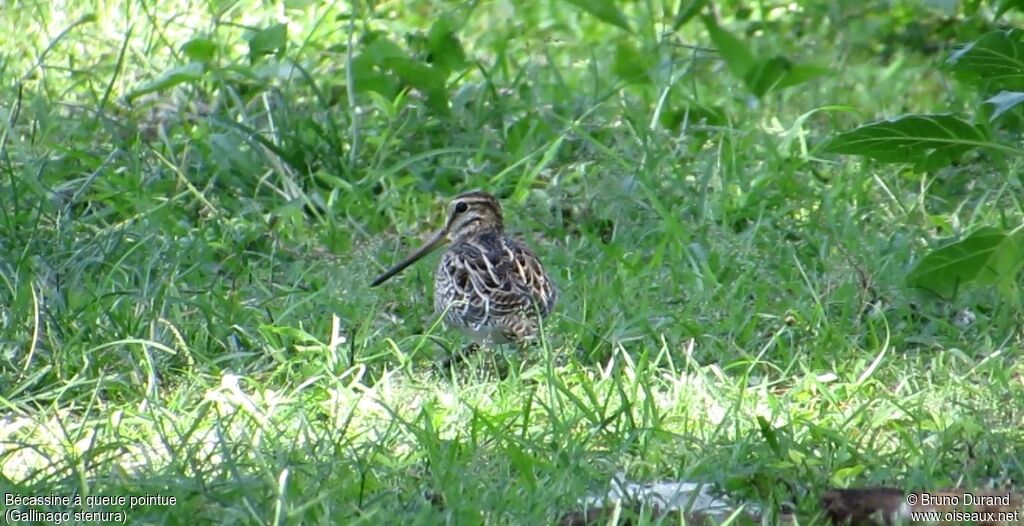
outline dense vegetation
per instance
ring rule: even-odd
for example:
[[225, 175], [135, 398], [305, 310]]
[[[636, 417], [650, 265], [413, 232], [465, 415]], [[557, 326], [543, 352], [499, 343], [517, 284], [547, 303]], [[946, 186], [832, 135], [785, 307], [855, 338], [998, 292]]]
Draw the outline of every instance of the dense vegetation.
[[[698, 481], [770, 511], [790, 501], [804, 520], [813, 520], [825, 488], [884, 484], [909, 489], [1006, 484], [1024, 479], [1024, 377], [1020, 267], [1024, 257], [1021, 149], [1024, 38], [1015, 2], [832, 1], [400, 1], [365, 4], [237, 1], [49, 2], [30, 0], [5, 5], [0, 21], [0, 489], [25, 495], [158, 495], [176, 500], [127, 509], [128, 520], [145, 523], [543, 524], [555, 521], [587, 495], [604, 493], [616, 472], [635, 481]], [[509, 227], [537, 251], [560, 287], [561, 299], [536, 348], [483, 353], [451, 371], [437, 364], [466, 341], [440, 324], [429, 299], [435, 259], [417, 265], [383, 287], [369, 289], [369, 281], [440, 223], [448, 197], [479, 188], [501, 196]], [[651, 520], [678, 524], [678, 514]]]

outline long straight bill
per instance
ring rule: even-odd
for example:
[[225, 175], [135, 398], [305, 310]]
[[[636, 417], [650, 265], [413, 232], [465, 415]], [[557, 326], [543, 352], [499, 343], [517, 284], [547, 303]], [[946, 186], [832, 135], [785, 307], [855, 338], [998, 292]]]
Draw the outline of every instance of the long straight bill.
[[378, 286], [445, 243], [447, 241], [444, 230], [441, 230], [436, 233], [423, 245], [405, 259], [382, 274], [371, 283], [371, 287]]

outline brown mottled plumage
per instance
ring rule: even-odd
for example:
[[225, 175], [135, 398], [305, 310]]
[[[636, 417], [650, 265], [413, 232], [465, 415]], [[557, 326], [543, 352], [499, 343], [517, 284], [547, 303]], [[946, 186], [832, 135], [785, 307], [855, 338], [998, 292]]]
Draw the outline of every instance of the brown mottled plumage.
[[452, 243], [443, 254], [435, 275], [434, 306], [447, 324], [460, 330], [482, 345], [526, 341], [537, 333], [539, 317], [547, 316], [552, 310], [557, 298], [557, 292], [540, 261], [524, 244], [505, 235], [501, 207], [495, 197], [483, 192], [470, 192], [457, 197], [449, 204], [447, 221], [444, 227], [410, 256], [374, 280], [371, 286], [377, 286], [446, 242]]

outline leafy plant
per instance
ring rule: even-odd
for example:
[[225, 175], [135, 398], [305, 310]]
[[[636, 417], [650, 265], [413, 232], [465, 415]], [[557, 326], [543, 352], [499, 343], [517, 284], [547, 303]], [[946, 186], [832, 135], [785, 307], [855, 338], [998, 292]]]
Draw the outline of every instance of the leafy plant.
[[1014, 278], [1024, 264], [1024, 228], [1019, 227], [1010, 233], [995, 227], [982, 227], [964, 238], [945, 245], [927, 254], [907, 276], [907, 282], [912, 286], [935, 293], [943, 297], [953, 297], [960, 285], [975, 281], [988, 284], [994, 284], [1009, 293], [1016, 293]]
[[1014, 149], [991, 140], [987, 127], [973, 125], [952, 115], [944, 114], [913, 114], [866, 124], [837, 136], [827, 143], [824, 148], [831, 153], [864, 155], [878, 161], [900, 163], [915, 163], [919, 168], [928, 169], [946, 165], [971, 149], [980, 147], [996, 151], [1006, 151], [1013, 153]]
[[748, 90], [757, 97], [761, 97], [770, 92], [803, 84], [826, 73], [828, 69], [815, 65], [796, 63], [784, 56], [779, 55], [768, 57], [756, 56], [750, 45], [720, 26], [713, 16], [706, 15], [702, 19], [712, 41], [733, 75], [744, 83]]
[[572, 4], [599, 19], [607, 23], [620, 28], [628, 32], [632, 30], [627, 19], [618, 8], [614, 0], [564, 0], [568, 3]]
[[[1024, 100], [1024, 31], [1013, 29], [989, 32], [952, 53], [944, 65], [958, 79], [977, 88], [983, 94], [999, 91], [983, 102], [993, 107], [989, 119], [972, 123], [950, 114], [911, 114], [866, 124], [834, 136], [820, 148], [826, 152], [862, 156], [883, 163], [912, 163], [917, 170], [926, 171], [948, 166], [973, 150], [981, 150], [993, 157], [1001, 155], [1022, 157], [1024, 150], [1002, 137], [991, 127], [995, 121], [1016, 109]], [[935, 249], [923, 256], [905, 278], [909, 286], [928, 290], [946, 298], [952, 297], [963, 287], [973, 283], [996, 284], [1010, 299], [1017, 296], [1015, 281], [1024, 260], [1021, 242], [1024, 225], [1011, 229], [986, 224], [959, 240]], [[1024, 130], [1017, 122], [1007, 122], [1004, 134], [1018, 141]]]

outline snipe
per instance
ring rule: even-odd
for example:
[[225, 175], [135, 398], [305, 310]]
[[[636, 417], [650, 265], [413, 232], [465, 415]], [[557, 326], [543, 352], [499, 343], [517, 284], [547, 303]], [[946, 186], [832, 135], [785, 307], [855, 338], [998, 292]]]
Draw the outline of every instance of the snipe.
[[450, 246], [444, 251], [435, 274], [434, 307], [448, 325], [458, 329], [481, 345], [525, 342], [536, 335], [540, 319], [550, 313], [556, 301], [557, 291], [537, 256], [523, 244], [505, 235], [501, 205], [492, 195], [482, 192], [470, 192], [454, 198], [449, 205], [446, 224], [424, 244], [405, 259], [375, 279], [370, 286], [378, 286], [439, 247], [450, 242]]

